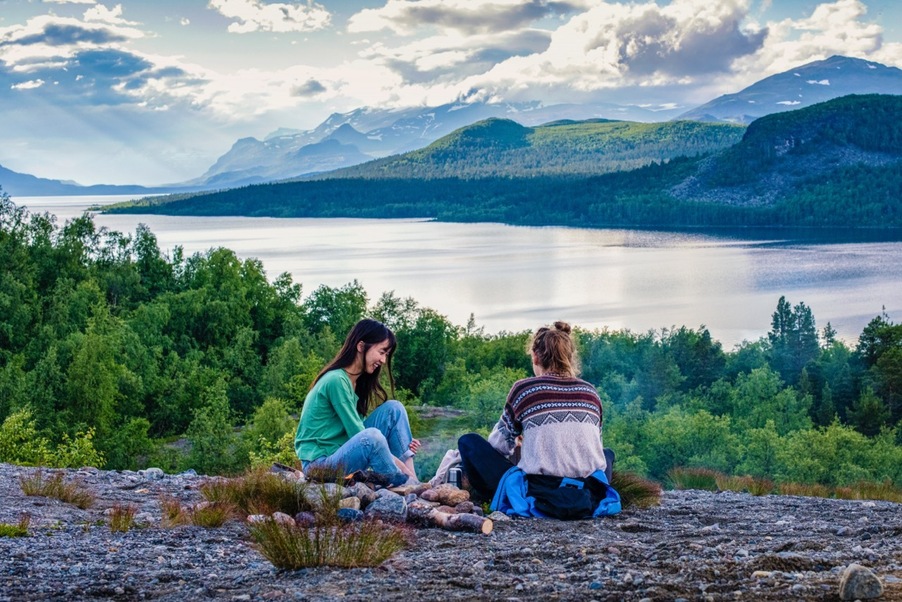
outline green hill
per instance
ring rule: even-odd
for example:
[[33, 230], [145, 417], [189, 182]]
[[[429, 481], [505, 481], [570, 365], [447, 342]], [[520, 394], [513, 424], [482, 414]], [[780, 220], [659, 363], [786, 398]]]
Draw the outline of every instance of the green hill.
[[[332, 217], [424, 217], [447, 221], [488, 221], [534, 225], [668, 227], [691, 226], [785, 226], [902, 228], [902, 96], [872, 95], [844, 97], [799, 110], [768, 116], [751, 123], [738, 143], [717, 152], [701, 154], [740, 129], [713, 129], [698, 123], [644, 124], [599, 121], [550, 124], [532, 129], [504, 120], [488, 120], [460, 130], [419, 151], [331, 174], [317, 180], [267, 184], [195, 196], [157, 197], [111, 210], [189, 215], [222, 215]], [[643, 165], [637, 169], [612, 171], [610, 166], [634, 162]]]
[[417, 178], [421, 179], [460, 178], [561, 176], [580, 177], [633, 169], [680, 156], [694, 156], [724, 149], [739, 141], [744, 131], [743, 126], [685, 121], [658, 123], [644, 123], [604, 120], [572, 121], [566, 120], [535, 127], [526, 127], [506, 119], [491, 118], [460, 129], [419, 150], [320, 175], [316, 179], [343, 178]]

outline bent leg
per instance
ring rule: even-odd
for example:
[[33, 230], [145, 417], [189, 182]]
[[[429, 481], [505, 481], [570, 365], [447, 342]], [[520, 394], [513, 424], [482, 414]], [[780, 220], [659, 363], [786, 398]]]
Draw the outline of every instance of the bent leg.
[[403, 475], [396, 465], [385, 437], [377, 428], [367, 428], [350, 439], [331, 455], [319, 458], [307, 464], [305, 468], [341, 469], [346, 474], [370, 468], [376, 472], [392, 476]]
[[482, 437], [474, 433], [470, 433], [459, 437], [458, 446], [461, 456], [461, 464], [473, 490], [482, 500], [490, 501], [493, 497], [500, 481], [505, 472], [514, 466], [510, 461], [496, 450]]
[[364, 426], [377, 429], [385, 436], [392, 455], [405, 462], [415, 454], [408, 448], [413, 439], [406, 409], [401, 402], [394, 400], [387, 400], [376, 408], [364, 419]]

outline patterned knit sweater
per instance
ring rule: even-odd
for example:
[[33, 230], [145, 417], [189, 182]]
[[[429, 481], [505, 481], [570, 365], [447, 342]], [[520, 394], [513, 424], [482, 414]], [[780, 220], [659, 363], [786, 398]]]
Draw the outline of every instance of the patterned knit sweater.
[[516, 381], [511, 390], [501, 417], [487, 440], [493, 447], [505, 456], [511, 456], [517, 446], [517, 437], [523, 435], [518, 465], [526, 474], [539, 474], [582, 478], [606, 467], [601, 434], [602, 416], [601, 400], [596, 390], [590, 383], [574, 377], [544, 375]]

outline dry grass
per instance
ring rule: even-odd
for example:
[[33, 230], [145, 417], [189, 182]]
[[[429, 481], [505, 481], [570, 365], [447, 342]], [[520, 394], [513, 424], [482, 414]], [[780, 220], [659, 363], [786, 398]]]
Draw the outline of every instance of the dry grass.
[[777, 492], [781, 495], [789, 495], [811, 497], [820, 497], [824, 498], [831, 497], [831, 492], [828, 487], [818, 484], [784, 483], [780, 483], [777, 487]]
[[659, 505], [661, 501], [662, 488], [659, 483], [641, 477], [633, 473], [615, 471], [612, 473], [611, 486], [621, 495], [621, 503], [624, 508], [631, 507], [646, 508]]
[[28, 536], [28, 529], [30, 522], [30, 516], [27, 514], [23, 514], [17, 524], [0, 523], [0, 537], [23, 537]]
[[137, 513], [138, 507], [133, 504], [117, 504], [110, 508], [109, 517], [109, 525], [112, 532], [126, 532], [135, 526], [134, 520]]
[[[849, 496], [844, 499], [877, 500], [881, 500], [902, 503], [902, 489], [894, 486], [891, 481], [885, 481], [880, 483], [862, 481], [848, 487]], [[836, 497], [840, 497], [837, 493]]]
[[63, 483], [63, 473], [57, 473], [46, 479], [42, 471], [38, 471], [31, 475], [19, 477], [20, 487], [25, 495], [46, 497], [57, 499], [65, 503], [70, 503], [82, 509], [86, 509], [92, 506], [96, 497], [90, 492], [74, 483]]
[[675, 467], [667, 473], [668, 477], [671, 481], [676, 489], [695, 489], [713, 491], [718, 491], [717, 478], [725, 476], [714, 470], [705, 468]]
[[271, 519], [251, 524], [250, 531], [259, 552], [276, 567], [289, 570], [318, 566], [353, 567], [377, 566], [410, 543], [410, 531], [405, 528], [365, 521], [343, 525], [319, 526], [307, 528], [283, 524]]

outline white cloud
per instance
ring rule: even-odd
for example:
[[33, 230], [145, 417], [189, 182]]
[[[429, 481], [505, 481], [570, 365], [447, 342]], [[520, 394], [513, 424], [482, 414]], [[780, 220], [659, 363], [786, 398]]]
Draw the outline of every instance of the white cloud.
[[52, 4], [87, 4], [91, 5], [96, 4], [96, 0], [42, 0], [43, 3]]
[[321, 5], [311, 1], [304, 3], [280, 3], [268, 4], [258, 0], [210, 0], [209, 6], [228, 18], [236, 20], [227, 27], [230, 33], [247, 33], [260, 31], [273, 32], [302, 32], [322, 29], [330, 24], [331, 14]]
[[587, 0], [555, 1], [541, 0], [388, 0], [382, 8], [362, 10], [350, 18], [347, 29], [352, 32], [363, 32], [388, 30], [407, 35], [426, 26], [433, 26], [441, 30], [463, 33], [498, 33], [520, 28], [549, 16], [560, 15], [587, 8], [595, 3]]
[[34, 89], [39, 88], [45, 84], [44, 80], [39, 79], [35, 80], [32, 80], [12, 85], [10, 89], [19, 90], [23, 90]]

